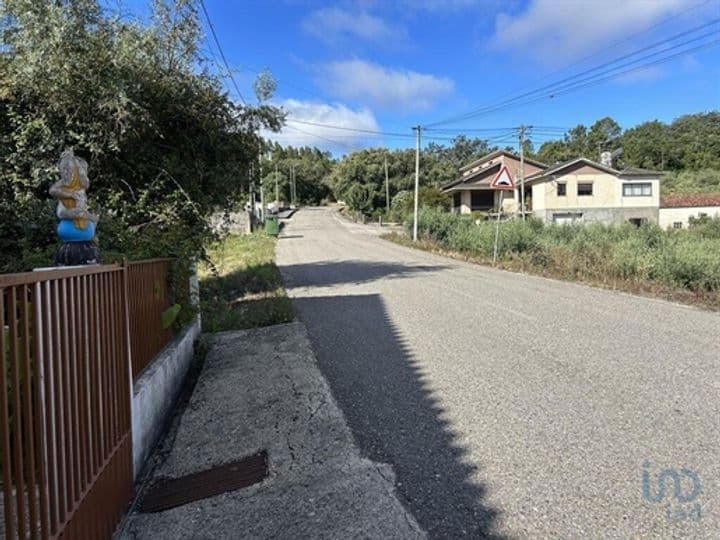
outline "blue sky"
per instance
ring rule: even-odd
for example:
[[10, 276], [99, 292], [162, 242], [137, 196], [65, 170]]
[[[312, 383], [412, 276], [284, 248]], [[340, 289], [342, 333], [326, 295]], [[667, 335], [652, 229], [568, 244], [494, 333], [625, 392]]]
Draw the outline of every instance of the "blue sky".
[[[316, 145], [337, 153], [364, 146], [412, 147], [412, 138], [375, 137], [306, 124], [292, 123], [292, 119], [352, 128], [408, 133], [412, 125], [430, 124], [493, 104], [517, 93], [538, 88], [680, 33], [697, 40], [667, 54], [720, 39], [720, 25], [715, 23], [693, 32], [687, 31], [720, 18], [720, 0], [354, 0], [331, 2], [300, 0], [205, 0], [213, 25], [245, 99], [254, 100], [252, 85], [256, 70], [269, 67], [279, 81], [275, 102], [288, 110], [291, 127], [278, 137], [282, 143]], [[720, 47], [714, 46], [565, 95], [546, 97], [525, 106], [514, 106], [440, 127], [450, 131], [426, 133], [440, 139], [470, 129], [492, 129], [520, 125], [570, 127], [580, 123], [589, 124], [609, 114], [625, 128], [646, 120], [670, 121], [681, 114], [720, 109]], [[204, 52], [219, 55], [208, 30]], [[553, 135], [537, 129], [534, 142], [539, 143]], [[501, 138], [506, 131], [468, 132]], [[680, 38], [661, 47], [681, 44]]]

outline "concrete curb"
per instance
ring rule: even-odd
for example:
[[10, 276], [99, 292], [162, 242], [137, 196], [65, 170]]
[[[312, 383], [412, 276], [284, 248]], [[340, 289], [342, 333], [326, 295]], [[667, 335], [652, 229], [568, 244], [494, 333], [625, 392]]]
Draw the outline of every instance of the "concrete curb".
[[193, 357], [194, 343], [200, 333], [200, 321], [197, 320], [188, 326], [165, 347], [134, 383], [131, 403], [132, 419], [133, 460], [134, 479], [137, 479], [140, 472], [163, 430], [182, 385]]

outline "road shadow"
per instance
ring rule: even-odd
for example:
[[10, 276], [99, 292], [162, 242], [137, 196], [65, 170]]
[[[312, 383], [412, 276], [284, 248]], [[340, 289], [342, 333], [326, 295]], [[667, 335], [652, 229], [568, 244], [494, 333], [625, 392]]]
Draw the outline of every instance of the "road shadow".
[[418, 273], [435, 272], [450, 268], [445, 265], [412, 265], [384, 262], [370, 262], [358, 260], [348, 260], [344, 261], [320, 262], [280, 266], [280, 271], [288, 288], [299, 287], [319, 287], [350, 283], [359, 284], [384, 279], [396, 279], [408, 277]]
[[501, 538], [493, 530], [499, 512], [485, 504], [486, 488], [476, 480], [481, 473], [474, 465], [463, 462], [468, 451], [457, 442], [451, 427], [443, 417], [444, 411], [428, 388], [418, 365], [404, 339], [391, 320], [379, 295], [367, 295], [294, 298], [293, 304], [300, 319], [306, 324], [319, 365], [347, 419], [362, 453], [373, 460], [392, 464], [397, 475], [396, 486], [400, 499], [432, 538]]

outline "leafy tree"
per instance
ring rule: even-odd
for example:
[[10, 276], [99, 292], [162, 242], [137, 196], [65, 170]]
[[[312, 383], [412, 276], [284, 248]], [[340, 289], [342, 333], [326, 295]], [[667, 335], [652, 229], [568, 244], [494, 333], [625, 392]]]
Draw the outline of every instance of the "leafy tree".
[[708, 168], [720, 169], [720, 112], [715, 111], [707, 113], [682, 116], [671, 123], [668, 130], [669, 148], [669, 162], [668, 167], [674, 170], [684, 169], [697, 170]]
[[668, 126], [659, 121], [656, 120], [640, 124], [626, 131], [622, 137], [623, 161], [642, 168], [664, 170], [670, 158], [670, 143]]
[[616, 149], [620, 146], [620, 139], [622, 132], [620, 125], [613, 119], [609, 117], [605, 117], [595, 122], [591, 127], [587, 136], [587, 145], [584, 151], [584, 156], [599, 162], [601, 152], [612, 151]]
[[542, 144], [536, 156], [538, 160], [549, 165], [554, 165], [552, 164], [568, 161], [571, 157], [571, 151], [565, 141], [549, 141]]
[[716, 169], [704, 169], [697, 171], [691, 171], [671, 172], [663, 177], [661, 181], [661, 186], [663, 193], [720, 193], [720, 170]]
[[360, 184], [354, 184], [346, 191], [346, 202], [351, 209], [364, 213], [369, 212], [372, 208], [372, 203], [374, 196], [373, 190], [369, 186]]
[[116, 17], [102, 9], [98, 0], [59, 0], [51, 3], [32, 0], [6, 0], [0, 4], [0, 18], [3, 22], [0, 46], [0, 176], [0, 229], [3, 233], [3, 256], [0, 271], [27, 269], [40, 261], [46, 265], [56, 244], [48, 187], [57, 177], [56, 163], [62, 151], [69, 147], [89, 162], [91, 208], [101, 215], [98, 238], [107, 260], [115, 255], [134, 257], [161, 255], [189, 258], [199, 255], [210, 234], [206, 217], [216, 208], [230, 207], [246, 192], [262, 141], [258, 135], [260, 128], [278, 130], [283, 119], [279, 110], [269, 105], [240, 106], [229, 99], [219, 79], [210, 73], [199, 53], [200, 27], [194, 0], [154, 0], [152, 20], [147, 24]]

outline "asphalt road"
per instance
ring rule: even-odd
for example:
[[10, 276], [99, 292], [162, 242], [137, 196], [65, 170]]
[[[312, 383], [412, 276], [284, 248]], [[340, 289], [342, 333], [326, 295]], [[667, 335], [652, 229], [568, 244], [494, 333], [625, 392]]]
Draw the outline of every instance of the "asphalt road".
[[[328, 209], [303, 209], [292, 218], [279, 241], [277, 258], [300, 319], [305, 322], [320, 365], [363, 453], [372, 459], [392, 464], [396, 472], [398, 496], [432, 538], [464, 536], [595, 538], [720, 537], [720, 315], [675, 304], [469, 264], [394, 245], [377, 237], [374, 229], [344, 222]], [[661, 474], [665, 490], [658, 491]]]

